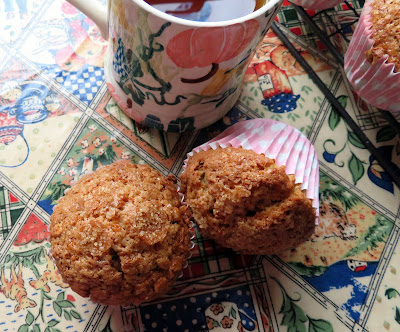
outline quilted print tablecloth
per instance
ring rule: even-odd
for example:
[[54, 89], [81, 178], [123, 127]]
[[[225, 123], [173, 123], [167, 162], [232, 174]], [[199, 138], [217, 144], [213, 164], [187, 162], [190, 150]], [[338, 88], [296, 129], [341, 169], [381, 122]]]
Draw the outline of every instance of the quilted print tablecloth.
[[[124, 115], [110, 96], [104, 81], [104, 53], [108, 44], [98, 35], [93, 22], [65, 2], [58, 0], [1, 0], [0, 8], [0, 331], [11, 331], [297, 331], [301, 332], [356, 331], [400, 331], [400, 267], [399, 230], [400, 192], [385, 172], [350, 129], [275, 35], [269, 31], [246, 74], [243, 92], [237, 105], [219, 122], [203, 130], [181, 134], [166, 133], [143, 127]], [[98, 305], [76, 294], [60, 279], [48, 254], [50, 248], [48, 226], [53, 208], [66, 189], [83, 174], [119, 159], [129, 159], [136, 163], [147, 163], [165, 174], [179, 174], [187, 153], [193, 148], [212, 138], [235, 122], [258, 117], [270, 118], [292, 125], [308, 136], [316, 148], [320, 162], [320, 223], [312, 239], [297, 248], [277, 256], [241, 256], [202, 237], [197, 233], [189, 265], [170, 293], [156, 301], [136, 307], [123, 308]], [[371, 140], [394, 165], [400, 166], [400, 143], [395, 131], [378, 112], [353, 94], [342, 70], [286, 1], [278, 16], [282, 29]], [[284, 73], [281, 86], [274, 86], [274, 93], [262, 90], [258, 77], [268, 74], [273, 75]], [[341, 4], [329, 13], [333, 21], [342, 24], [349, 20], [350, 11], [346, 4]], [[338, 34], [335, 43], [342, 53], [348, 43]], [[321, 16], [317, 23], [329, 32], [332, 23]], [[35, 112], [21, 111], [20, 105], [34, 105]], [[362, 3], [350, 2], [360, 12]], [[345, 34], [350, 39], [353, 28], [347, 28]]]

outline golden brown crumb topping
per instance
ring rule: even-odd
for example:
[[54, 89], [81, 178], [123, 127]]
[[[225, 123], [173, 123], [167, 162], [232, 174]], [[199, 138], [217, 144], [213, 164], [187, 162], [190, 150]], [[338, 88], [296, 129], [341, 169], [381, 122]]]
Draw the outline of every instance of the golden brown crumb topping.
[[189, 220], [187, 208], [181, 205], [176, 189], [176, 179], [167, 177], [147, 165], [136, 165], [127, 161], [122, 161], [100, 168], [95, 172], [82, 178], [58, 203], [51, 218], [51, 236], [52, 254], [63, 277], [78, 294], [86, 297], [90, 296], [93, 301], [105, 304], [118, 304], [122, 305], [137, 304], [152, 299], [168, 290], [180, 272], [188, 256], [190, 243], [188, 226]]
[[186, 168], [181, 177], [181, 189], [190, 208], [202, 234], [225, 246], [246, 254], [268, 254], [277, 252], [296, 246], [311, 236], [315, 226], [315, 212], [310, 201], [301, 190], [301, 186], [294, 183], [294, 177], [286, 175], [284, 166], [278, 167], [273, 160], [249, 150], [232, 148], [209, 150], [194, 154], [189, 160]]
[[400, 0], [375, 0], [372, 4], [371, 19], [373, 32], [371, 38], [375, 41], [372, 49], [368, 51], [366, 55], [369, 62], [374, 63], [385, 55], [389, 55], [387, 62], [395, 64], [395, 72], [400, 71]]

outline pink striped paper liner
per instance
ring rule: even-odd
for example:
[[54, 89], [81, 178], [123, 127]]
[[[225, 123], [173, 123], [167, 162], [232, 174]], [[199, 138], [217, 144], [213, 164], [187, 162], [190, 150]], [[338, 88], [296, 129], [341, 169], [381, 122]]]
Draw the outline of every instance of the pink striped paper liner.
[[321, 10], [334, 7], [344, 1], [345, 0], [290, 0], [291, 2], [295, 4], [303, 7], [307, 9], [312, 9]]
[[[316, 224], [318, 224], [319, 218], [319, 166], [317, 154], [311, 142], [295, 128], [289, 125], [269, 119], [256, 119], [238, 122], [213, 139], [197, 147], [187, 154], [189, 158], [192, 154], [211, 149], [230, 147], [249, 149], [274, 160], [278, 166], [285, 166], [285, 172], [289, 175], [295, 175], [295, 183], [301, 183], [301, 189], [306, 191], [306, 195], [312, 202], [313, 207], [316, 209]], [[185, 169], [188, 158], [184, 162]]]
[[371, 6], [372, 0], [367, 0], [364, 5], [362, 13], [348, 49], [345, 55], [345, 72], [347, 77], [355, 92], [364, 100], [374, 106], [392, 112], [396, 117], [400, 112], [400, 73], [394, 73], [395, 64], [387, 63], [388, 56], [383, 57], [373, 64], [367, 61], [366, 56], [366, 52], [373, 48], [374, 40], [372, 39]]

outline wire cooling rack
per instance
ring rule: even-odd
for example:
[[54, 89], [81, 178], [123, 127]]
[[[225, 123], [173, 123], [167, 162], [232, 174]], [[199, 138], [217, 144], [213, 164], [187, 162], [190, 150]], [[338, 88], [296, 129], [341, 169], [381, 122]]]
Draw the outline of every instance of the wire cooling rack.
[[[302, 19], [310, 28], [342, 67], [344, 66], [344, 58], [343, 53], [347, 46], [341, 47], [338, 44], [338, 36], [342, 43], [348, 44], [350, 42], [349, 37], [349, 30], [351, 35], [351, 33], [360, 16], [356, 9], [346, 1], [344, 3], [347, 7], [349, 12], [346, 16], [345, 21], [337, 24], [331, 16], [336, 12], [331, 9], [319, 11], [311, 15], [302, 7], [292, 4], [293, 7]], [[400, 190], [400, 175], [397, 168], [383, 155], [378, 150], [365, 134], [363, 131], [348, 113], [305, 60], [292, 43], [280, 29], [278, 25], [274, 22], [271, 28], [303, 68], [325, 96], [346, 122], [352, 130], [375, 158], [397, 186]], [[390, 126], [392, 126], [400, 138], [400, 125], [389, 111], [379, 110]], [[316, 22], [321, 21], [328, 22], [329, 26], [328, 33], [322, 30]], [[338, 48], [342, 50], [342, 52], [338, 51]]]
[[[348, 32], [358, 22], [360, 15], [346, 0], [344, 2], [351, 14], [347, 16], [348, 22], [346, 22], [339, 24], [334, 21], [331, 16], [332, 10], [323, 10], [318, 12], [314, 15], [310, 15], [301, 7], [294, 5], [293, 6], [304, 22], [308, 24], [313, 31], [324, 44], [342, 67], [344, 66], [344, 55], [338, 51], [331, 40], [337, 35], [341, 35], [343, 42], [349, 43]], [[383, 110], [380, 110], [388, 123], [396, 130], [398, 135], [400, 136], [400, 125], [396, 120], [391, 113]], [[329, 26], [331, 30], [328, 34], [321, 30], [315, 22], [317, 18], [322, 18], [329, 23]], [[353, 18], [350, 17], [352, 13]]]

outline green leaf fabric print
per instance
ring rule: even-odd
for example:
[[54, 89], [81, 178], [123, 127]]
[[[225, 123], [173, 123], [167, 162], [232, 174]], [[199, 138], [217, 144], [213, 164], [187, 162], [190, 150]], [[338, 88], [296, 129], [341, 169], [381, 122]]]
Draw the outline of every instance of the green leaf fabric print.
[[29, 325], [28, 324], [24, 324], [19, 327], [18, 332], [28, 332], [29, 328]]
[[287, 332], [307, 332], [306, 324], [307, 320], [309, 323], [309, 327], [308, 332], [333, 332], [333, 328], [330, 322], [323, 319], [314, 319], [305, 314], [304, 310], [300, 306], [295, 303], [301, 300], [300, 294], [298, 294], [298, 299], [291, 298], [281, 284], [276, 278], [271, 276], [271, 279], [275, 281], [279, 286], [281, 290], [282, 296], [282, 303], [281, 308], [279, 313], [284, 315], [280, 325], [287, 326]]
[[29, 311], [28, 310], [25, 320], [26, 324], [31, 325], [32, 325], [33, 321], [34, 321], [34, 317], [33, 314]]
[[376, 141], [379, 142], [389, 141], [393, 139], [396, 135], [396, 132], [393, 126], [388, 125], [383, 127], [377, 132], [376, 139]]
[[364, 167], [362, 161], [359, 159], [352, 153], [352, 155], [348, 162], [348, 167], [351, 173], [354, 184], [357, 184], [358, 180], [364, 175]]
[[69, 321], [73, 320], [72, 319], [70, 313], [68, 311], [64, 311], [64, 318]]
[[216, 327], [220, 327], [221, 326], [219, 322], [215, 320], [213, 322], [213, 326]]
[[332, 332], [334, 331], [332, 326], [331, 323], [325, 320], [321, 319], [313, 319], [309, 317], [309, 332]]
[[337, 127], [340, 122], [340, 118], [341, 119], [339, 114], [333, 107], [330, 113], [328, 121], [330, 129], [333, 131]]
[[72, 316], [73, 317], [76, 319], [80, 319], [78, 320], [82, 319], [81, 315], [77, 312], [75, 310], [71, 310], [70, 313]]
[[399, 307], [396, 306], [395, 315], [395, 319], [398, 324], [400, 324], [400, 311]]
[[388, 299], [390, 299], [394, 298], [398, 296], [400, 297], [400, 293], [395, 289], [394, 288], [390, 288], [385, 291], [385, 297], [386, 295]]
[[111, 328], [111, 315], [108, 320], [106, 326], [99, 332], [113, 332]]
[[[332, 107], [329, 117], [328, 122], [330, 127], [332, 131], [339, 125], [341, 118], [335, 107]], [[346, 109], [348, 96], [346, 96], [342, 95], [337, 98], [339, 102], [343, 107], [344, 109], [345, 107]]]
[[54, 319], [54, 320], [49, 321], [48, 323], [48, 327], [52, 327], [58, 324], [60, 321]]
[[229, 316], [232, 316], [235, 320], [237, 316], [236, 309], [235, 311], [234, 307], [232, 307], [229, 314], [231, 315]]
[[63, 308], [74, 307], [74, 305], [71, 301], [67, 300], [60, 300], [62, 301], [58, 301], [59, 306]]
[[57, 301], [60, 301], [65, 299], [65, 292], [60, 292], [62, 293], [59, 293], [57, 297]]
[[61, 316], [62, 314], [62, 310], [61, 308], [57, 302], [53, 302], [53, 307], [58, 316], [62, 317]]
[[365, 149], [366, 148], [365, 146], [354, 132], [348, 132], [348, 139], [350, 143], [356, 147], [361, 149]]
[[289, 303], [289, 307], [287, 311], [280, 312], [284, 314], [281, 324], [288, 327], [288, 331], [305, 332], [306, 332], [306, 329], [305, 322], [307, 322], [307, 317], [304, 313], [302, 309], [290, 299], [288, 302]]
[[[385, 295], [390, 301], [390, 299], [400, 297], [400, 292], [393, 288], [389, 288], [385, 291]], [[394, 318], [399, 325], [400, 323], [400, 309], [397, 305], [395, 308], [395, 316]]]
[[[284, 289], [280, 284], [283, 302], [279, 313], [283, 314], [283, 319], [282, 317], [281, 325], [288, 327], [288, 331], [299, 332], [305, 332], [306, 330], [305, 322], [307, 321], [307, 317], [302, 310], [297, 304], [293, 303], [301, 299], [295, 300], [288, 296]], [[273, 279], [277, 282], [279, 281]]]

